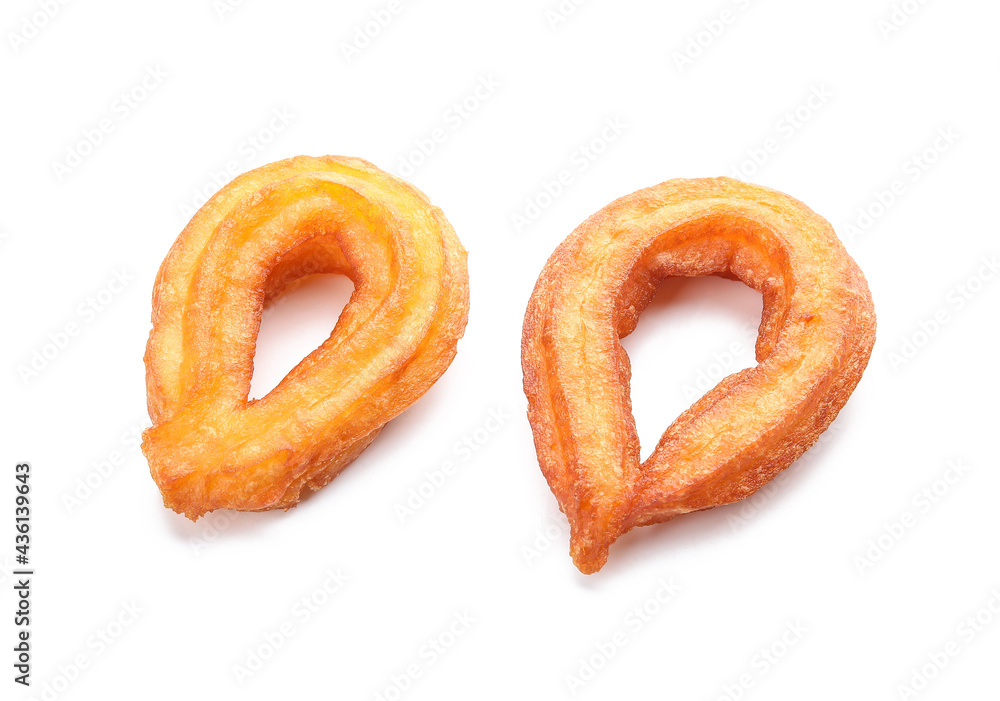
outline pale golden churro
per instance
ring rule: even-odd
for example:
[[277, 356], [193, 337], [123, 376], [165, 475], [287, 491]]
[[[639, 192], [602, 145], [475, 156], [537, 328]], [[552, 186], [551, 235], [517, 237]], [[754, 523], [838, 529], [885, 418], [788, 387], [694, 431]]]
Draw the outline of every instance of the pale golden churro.
[[[444, 216], [417, 189], [361, 160], [338, 157], [297, 157], [264, 166], [236, 178], [201, 208], [180, 235], [160, 268], [153, 294], [153, 326], [146, 353], [148, 407], [154, 426], [144, 433], [143, 449], [166, 506], [193, 519], [213, 509], [263, 510], [290, 507], [298, 503], [302, 490], [323, 487], [370, 444], [385, 424], [419, 398], [449, 366], [465, 327], [468, 309], [467, 255]], [[263, 307], [299, 278], [316, 273], [339, 273], [349, 277], [356, 287], [328, 340], [297, 364], [269, 394], [258, 400], [248, 400], [257, 335]]]

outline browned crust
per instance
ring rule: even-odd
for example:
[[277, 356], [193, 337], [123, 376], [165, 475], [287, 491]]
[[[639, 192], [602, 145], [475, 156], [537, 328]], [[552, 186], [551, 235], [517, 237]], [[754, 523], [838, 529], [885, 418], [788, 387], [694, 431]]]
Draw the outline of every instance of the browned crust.
[[[525, 316], [522, 345], [524, 385], [539, 464], [571, 526], [571, 555], [582, 573], [597, 572], [605, 563], [610, 545], [629, 529], [745, 498], [765, 484], [812, 445], [846, 403], [868, 363], [875, 335], [875, 317], [867, 282], [826, 221], [797, 200], [776, 191], [726, 178], [669, 181], [621, 198], [590, 217], [555, 250], [538, 279]], [[763, 294], [764, 307], [757, 345], [757, 366], [728, 376], [686, 411], [665, 432], [653, 453], [642, 464], [630, 401], [630, 367], [619, 339], [631, 332], [660, 280], [667, 276], [717, 275], [739, 279]]]

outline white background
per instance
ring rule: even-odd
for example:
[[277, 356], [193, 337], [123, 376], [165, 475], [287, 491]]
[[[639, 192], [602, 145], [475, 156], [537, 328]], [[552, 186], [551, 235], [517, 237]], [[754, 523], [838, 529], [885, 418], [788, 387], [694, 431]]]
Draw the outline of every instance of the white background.
[[[0, 610], [12, 612], [14, 462], [28, 459], [33, 466], [33, 686], [29, 692], [12, 683], [13, 616], [0, 625], [3, 698], [286, 698], [362, 699], [553, 698], [997, 698], [1000, 606], [996, 351], [1000, 276], [983, 263], [997, 255], [998, 51], [996, 3], [766, 0], [675, 3], [591, 0], [555, 19], [556, 2], [409, 1], [356, 53], [344, 49], [389, 2], [140, 3], [121, 1], [53, 3], [7, 0], [1, 14], [0, 277], [3, 281], [3, 452]], [[878, 315], [878, 339], [866, 376], [824, 440], [753, 500], [630, 533], [614, 546], [604, 571], [586, 578], [571, 566], [565, 522], [537, 467], [520, 384], [519, 345], [523, 311], [538, 272], [555, 246], [584, 218], [617, 197], [670, 178], [735, 174], [787, 192], [830, 219], [869, 279]], [[235, 172], [300, 153], [357, 155], [412, 181], [445, 211], [468, 250], [472, 295], [470, 323], [451, 370], [334, 482], [289, 513], [215, 514], [195, 524], [163, 508], [133, 434], [146, 424], [143, 362], [153, 276], [202, 188], [209, 194]], [[761, 298], [734, 281], [668, 282], [625, 345], [634, 361], [633, 399], [645, 456], [669, 421], [691, 403], [697, 379], [748, 366]], [[283, 300], [264, 321], [254, 388], [261, 395], [329, 332], [351, 286], [334, 279]], [[397, 509], [447, 459], [460, 466], [413, 514]], [[446, 633], [457, 615], [475, 619], [440, 657], [423, 646]], [[34, 375], [24, 370], [69, 324], [78, 331]], [[437, 128], [440, 142], [412, 171], [406, 161]], [[329, 597], [320, 588], [338, 568], [348, 581]], [[552, 198], [544, 187], [564, 169], [572, 181]], [[283, 626], [293, 634], [272, 652], [265, 641]], [[678, 589], [668, 603], [656, 602], [661, 580]], [[491, 411], [507, 418], [492, 434], [484, 428]], [[477, 448], [466, 460], [455, 449], [465, 438]], [[321, 602], [305, 617], [302, 597]], [[87, 313], [89, 297], [107, 302]], [[400, 681], [411, 664], [420, 677]]]

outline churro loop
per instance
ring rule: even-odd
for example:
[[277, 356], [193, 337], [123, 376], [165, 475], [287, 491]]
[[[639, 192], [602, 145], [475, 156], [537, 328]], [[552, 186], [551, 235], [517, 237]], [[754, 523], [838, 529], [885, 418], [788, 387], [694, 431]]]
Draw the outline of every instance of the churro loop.
[[[554, 251], [536, 284], [525, 318], [522, 348], [525, 392], [540, 466], [571, 526], [571, 555], [580, 571], [592, 574], [605, 564], [610, 544], [630, 529], [745, 498], [765, 484], [811, 446], [847, 401], [868, 362], [875, 336], [875, 317], [867, 282], [826, 221], [797, 200], [773, 190], [725, 178], [669, 181], [621, 198], [589, 218]], [[630, 363], [619, 339], [630, 333], [663, 277], [717, 275], [742, 281], [763, 295], [763, 313], [756, 345], [757, 366], [727, 376], [667, 428], [651, 456], [642, 465], [630, 398]]]
[[[166, 506], [193, 519], [217, 508], [255, 511], [295, 506], [303, 489], [323, 487], [370, 444], [385, 424], [419, 398], [449, 366], [465, 328], [468, 308], [467, 255], [444, 216], [417, 189], [361, 160], [341, 157], [298, 157], [265, 165], [233, 180], [200, 209], [179, 236], [158, 272], [153, 293], [152, 329], [146, 351], [148, 409], [154, 425], [144, 433], [143, 449]], [[291, 370], [265, 398], [248, 401], [257, 334], [263, 308], [301, 278], [318, 272], [348, 275], [356, 287], [329, 338]]]

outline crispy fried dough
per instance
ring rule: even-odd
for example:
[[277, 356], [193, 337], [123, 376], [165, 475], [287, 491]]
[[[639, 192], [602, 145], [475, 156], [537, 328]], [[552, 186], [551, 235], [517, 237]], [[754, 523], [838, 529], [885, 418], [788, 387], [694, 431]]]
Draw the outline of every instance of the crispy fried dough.
[[[868, 361], [875, 336], [875, 317], [867, 282], [826, 221], [797, 200], [772, 190], [726, 178], [669, 181], [621, 198], [589, 218], [556, 249], [539, 277], [526, 313], [522, 345], [524, 385], [539, 464], [571, 526], [571, 555], [581, 572], [594, 573], [606, 563], [609, 546], [628, 530], [745, 498], [769, 481], [810, 447], [838, 414], [857, 384]], [[630, 363], [619, 339], [630, 333], [663, 277], [717, 275], [740, 280], [763, 295], [763, 312], [756, 348], [757, 366], [726, 377], [667, 428], [652, 455], [642, 465], [630, 398]]]
[[[325, 485], [370, 444], [384, 425], [420, 397], [450, 365], [468, 318], [468, 282], [466, 253], [446, 219], [417, 189], [359, 159], [303, 156], [269, 164], [240, 176], [209, 200], [181, 233], [158, 272], [153, 293], [152, 330], [145, 354], [148, 406], [154, 426], [144, 433], [143, 449], [166, 506], [193, 519], [218, 508], [252, 511], [294, 507], [305, 487], [315, 490]], [[248, 402], [256, 340], [263, 307], [301, 277], [318, 273], [339, 273], [349, 277], [356, 287], [329, 338], [299, 363], [268, 395]]]

